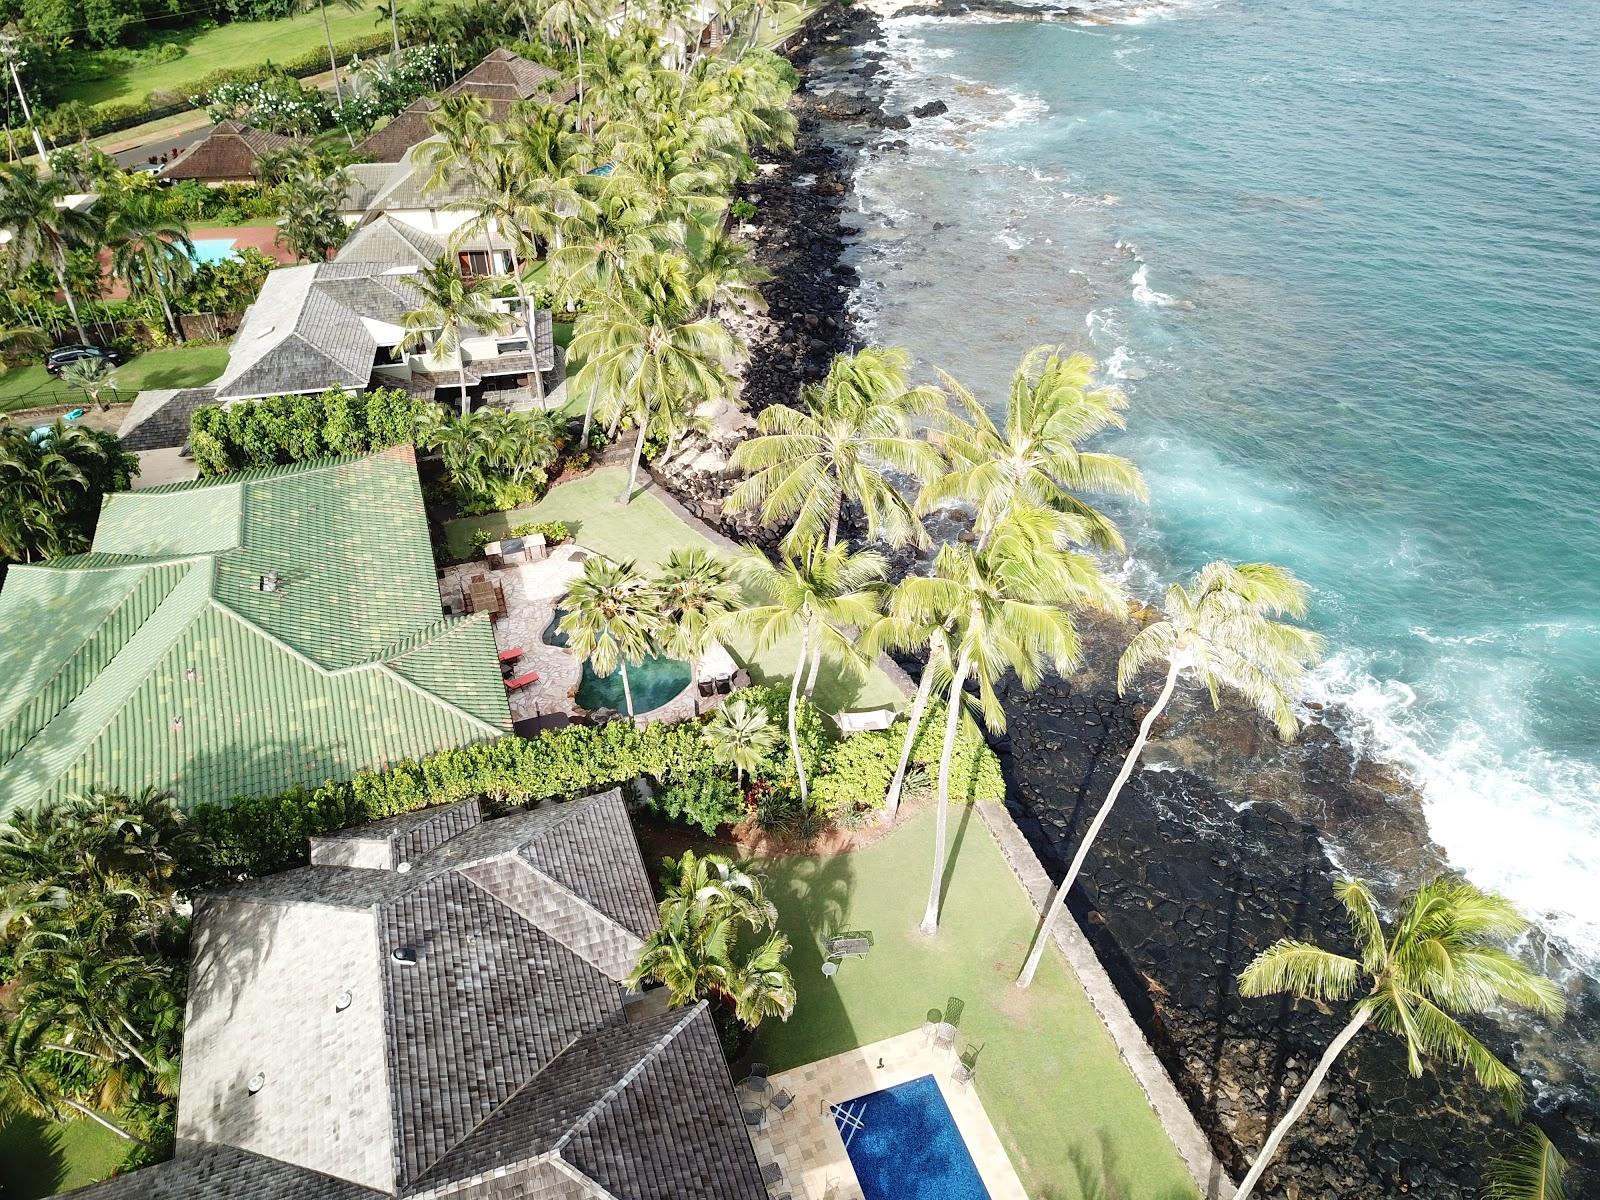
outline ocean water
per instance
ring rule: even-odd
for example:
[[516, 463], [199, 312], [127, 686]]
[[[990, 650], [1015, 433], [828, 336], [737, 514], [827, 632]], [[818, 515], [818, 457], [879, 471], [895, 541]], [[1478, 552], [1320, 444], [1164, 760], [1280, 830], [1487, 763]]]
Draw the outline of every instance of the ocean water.
[[885, 22], [895, 78], [888, 110], [943, 98], [951, 112], [912, 124], [906, 150], [870, 150], [857, 172], [859, 315], [876, 341], [909, 345], [924, 368], [942, 367], [998, 403], [1008, 374], [1027, 347], [1048, 342], [1091, 351], [1132, 399], [1129, 429], [1112, 443], [1140, 463], [1152, 486], [1149, 507], [1119, 509], [1130, 540], [1129, 581], [1145, 591], [1218, 555], [1288, 564], [1314, 586], [1315, 619], [1336, 652], [1317, 674], [1307, 698], [1343, 700], [1361, 715], [1354, 737], [1422, 782], [1433, 835], [1472, 879], [1505, 892], [1579, 953], [1600, 962], [1600, 432], [1600, 21], [1589, 3], [1322, 0], [1315, 4], [1217, 1], [1121, 10], [1110, 25], [912, 18]]

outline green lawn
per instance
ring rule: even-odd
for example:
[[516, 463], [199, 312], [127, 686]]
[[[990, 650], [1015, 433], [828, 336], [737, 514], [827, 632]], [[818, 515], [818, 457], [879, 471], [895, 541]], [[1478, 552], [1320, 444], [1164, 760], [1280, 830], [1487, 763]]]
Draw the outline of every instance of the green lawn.
[[[138, 356], [116, 370], [116, 381], [120, 401], [129, 402], [140, 390], [197, 386], [209, 383], [222, 372], [229, 356], [226, 344], [205, 344], [165, 350], [154, 350]], [[47, 373], [41, 364], [0, 373], [0, 413], [42, 406], [86, 403], [83, 395]]]
[[[946, 1010], [951, 996], [962, 1000], [958, 1047], [980, 1047], [976, 1086], [1029, 1195], [1037, 1200], [1191, 1200], [1196, 1194], [1186, 1169], [1060, 953], [1047, 954], [1033, 988], [1021, 992], [1012, 985], [1034, 932], [1035, 914], [979, 814], [964, 806], [951, 811], [950, 844], [953, 861], [938, 934], [930, 940], [916, 930], [925, 903], [934, 829], [933, 811], [925, 809], [876, 845], [850, 854], [776, 859], [759, 864], [793, 947], [789, 960], [798, 988], [798, 1005], [788, 1022], [769, 1021], [761, 1027], [753, 1055], [777, 1072], [921, 1027], [930, 1009]], [[845, 961], [832, 981], [821, 974], [822, 938], [843, 929], [871, 931], [874, 944], [868, 957]]]
[[[445, 527], [453, 558], [470, 556], [472, 531], [485, 527], [502, 536], [519, 523], [562, 520], [573, 528], [575, 541], [612, 559], [634, 559], [647, 572], [661, 565], [674, 548], [714, 548], [711, 542], [674, 515], [654, 494], [637, 494], [627, 506], [617, 503], [627, 474], [623, 467], [605, 467], [574, 481], [557, 485], [537, 504], [503, 513], [451, 521]], [[874, 667], [862, 680], [847, 675], [834, 659], [824, 656], [814, 700], [826, 712], [902, 706], [905, 699], [890, 678]], [[735, 639], [727, 647], [759, 683], [790, 678], [798, 652], [798, 642], [782, 641], [758, 655], [750, 641]]]
[[[197, 80], [218, 68], [246, 66], [268, 61], [284, 62], [326, 45], [321, 16], [313, 11], [271, 21], [229, 23], [198, 31], [164, 30], [159, 39], [182, 46], [184, 55], [170, 62], [123, 66], [112, 60], [98, 59], [92, 52], [84, 56], [92, 63], [104, 63], [107, 68], [96, 77], [75, 80], [62, 90], [65, 98], [95, 104], [142, 101], [149, 92], [159, 90], [182, 93]], [[364, 5], [355, 11], [329, 4], [327, 17], [335, 45], [379, 30], [376, 5]]]
[[15, 1116], [0, 1127], [0, 1196], [8, 1200], [34, 1200], [63, 1190], [84, 1186], [106, 1178], [123, 1160], [130, 1144], [91, 1121], [81, 1119], [55, 1125], [29, 1116]]

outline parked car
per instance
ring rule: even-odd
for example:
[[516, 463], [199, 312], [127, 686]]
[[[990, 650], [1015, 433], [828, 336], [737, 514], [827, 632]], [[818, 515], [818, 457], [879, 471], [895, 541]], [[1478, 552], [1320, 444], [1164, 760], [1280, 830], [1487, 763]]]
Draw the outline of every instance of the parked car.
[[74, 362], [92, 358], [104, 359], [114, 365], [121, 365], [125, 360], [125, 356], [116, 349], [90, 345], [76, 344], [57, 348], [47, 355], [45, 365], [47, 372], [53, 375], [59, 374], [64, 367]]

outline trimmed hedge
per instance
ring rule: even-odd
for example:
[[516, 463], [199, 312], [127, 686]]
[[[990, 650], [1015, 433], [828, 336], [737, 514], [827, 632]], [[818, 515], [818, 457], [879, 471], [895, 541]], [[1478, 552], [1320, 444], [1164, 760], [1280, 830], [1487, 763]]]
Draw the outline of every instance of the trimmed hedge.
[[197, 408], [191, 417], [190, 443], [194, 461], [202, 477], [211, 478], [239, 470], [289, 464], [368, 452], [414, 441], [418, 420], [432, 405], [397, 388], [377, 388], [357, 395], [335, 386], [322, 393], [269, 397], [228, 406], [208, 405]]

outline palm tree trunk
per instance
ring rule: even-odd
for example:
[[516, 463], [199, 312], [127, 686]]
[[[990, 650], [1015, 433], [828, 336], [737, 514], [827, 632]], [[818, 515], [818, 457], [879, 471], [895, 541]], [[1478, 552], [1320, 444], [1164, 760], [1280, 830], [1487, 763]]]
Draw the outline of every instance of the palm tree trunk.
[[928, 904], [920, 926], [921, 933], [935, 935], [938, 927], [941, 887], [946, 867], [945, 861], [948, 818], [949, 779], [961, 709], [961, 696], [970, 663], [968, 655], [964, 651], [959, 660], [950, 686], [946, 727], [940, 763], [934, 861]]
[[76, 1113], [91, 1120], [120, 1137], [142, 1146], [147, 1144], [131, 1132], [89, 1107], [68, 1097], [61, 1096], [60, 1102]]
[[619, 657], [619, 668], [621, 673], [627, 713], [630, 718], [635, 717], [634, 705], [628, 673], [626, 660]]
[[882, 820], [884, 825], [892, 825], [896, 817], [905, 778], [914, 746], [932, 690], [933, 675], [931, 658], [924, 670], [909, 715], [910, 725], [903, 743], [900, 757], [886, 797]]
[[1170, 663], [1167, 677], [1160, 695], [1141, 723], [1137, 737], [1130, 748], [1102, 806], [1091, 822], [1067, 871], [1052, 897], [1026, 963], [1016, 982], [1018, 988], [1027, 988], [1032, 982], [1056, 922], [1066, 906], [1067, 895], [1081, 870], [1092, 845], [1131, 774], [1132, 770], [1146, 743], [1154, 723], [1171, 699], [1179, 672], [1179, 663], [1175, 660]]
[[170, 331], [176, 341], [181, 343], [183, 339], [181, 331], [171, 307], [164, 284], [159, 274], [156, 274], [153, 280], [160, 304]]
[[319, 7], [324, 27], [325, 38], [330, 58], [330, 65], [334, 82], [337, 102], [342, 105], [343, 101], [342, 89], [335, 50], [330, 28], [326, 6], [326, 0], [319, 0]]
[[597, 389], [592, 387], [586, 400], [583, 424], [580, 437], [580, 451], [588, 451], [591, 433], [594, 405], [595, 405]]
[[398, 33], [397, 13], [399, 0], [389, 0], [389, 13], [391, 21], [391, 27], [393, 51], [396, 62], [398, 62], [401, 48]]
[[1335, 1060], [1369, 1019], [1369, 1009], [1359, 1006], [1353, 1018], [1329, 1045], [1293, 1103], [1268, 1137], [1250, 1170], [1235, 1194], [1234, 1200], [1247, 1200], [1291, 1127], [1305, 1112]]
[[461, 415], [464, 417], [468, 415], [470, 410], [464, 361], [461, 349], [458, 345], [456, 352], [458, 357], [458, 374], [460, 397]]
[[822, 652], [821, 638], [812, 653], [805, 690], [808, 701], [813, 697], [819, 676]]
[[808, 803], [808, 788], [798, 735], [798, 707], [800, 680], [807, 662], [811, 630], [809, 625], [802, 626], [800, 654], [791, 682], [787, 718], [790, 746], [797, 773], [801, 802], [803, 807]]
[[64, 262], [64, 255], [58, 250], [53, 257], [53, 267], [57, 281], [70, 312], [81, 342], [88, 343], [89, 339], [81, 320], [76, 303], [67, 281]]
[[545, 394], [543, 379], [538, 364], [538, 350], [536, 338], [534, 313], [521, 272], [522, 260], [513, 244], [509, 250], [514, 279], [523, 313], [526, 338], [531, 358], [535, 397], [538, 407], [542, 410], [544, 406]]
[[641, 417], [627, 483], [624, 493], [619, 499], [619, 503], [625, 504], [629, 503], [636, 487], [636, 481], [647, 429], [647, 424]]

